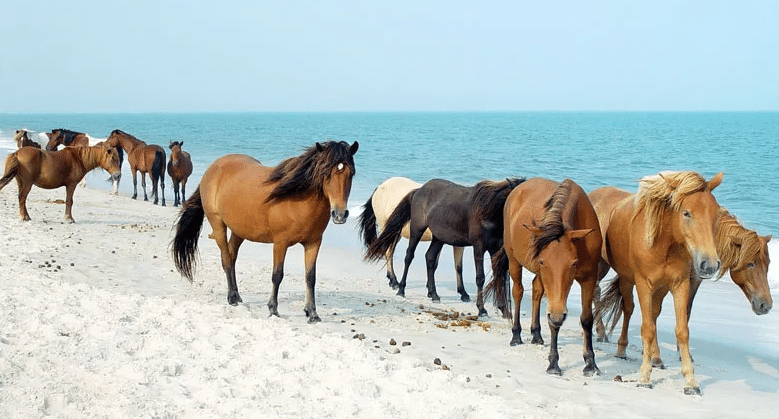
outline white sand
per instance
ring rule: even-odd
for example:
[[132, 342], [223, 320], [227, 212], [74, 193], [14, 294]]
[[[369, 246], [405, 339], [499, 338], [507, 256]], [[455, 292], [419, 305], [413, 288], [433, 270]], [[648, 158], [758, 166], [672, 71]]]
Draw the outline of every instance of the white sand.
[[[64, 224], [64, 207], [48, 200], [64, 199], [64, 190], [33, 189], [28, 204], [32, 222], [19, 222], [15, 182], [0, 193], [0, 418], [75, 417], [126, 418], [324, 417], [473, 418], [518, 417], [723, 417], [774, 418], [779, 410], [779, 319], [775, 311], [761, 318], [752, 314], [740, 290], [726, 280], [702, 285], [691, 325], [692, 352], [703, 396], [683, 396], [670, 309], [665, 308], [659, 330], [666, 370], [653, 371], [654, 389], [637, 388], [634, 383], [613, 381], [616, 375], [635, 381], [640, 362], [639, 315], [634, 316], [627, 361], [614, 358], [615, 343], [596, 343], [596, 358], [603, 375], [584, 378], [577, 287], [569, 300], [570, 317], [561, 330], [561, 377], [546, 375], [548, 346], [509, 346], [510, 328], [488, 303], [488, 328], [451, 326], [426, 312], [431, 309], [476, 313], [475, 304], [460, 302], [454, 288], [450, 251], [443, 252], [437, 284], [443, 302], [431, 305], [424, 289], [423, 250], [416, 257], [404, 300], [387, 287], [382, 265], [362, 263], [353, 219], [345, 226], [329, 225], [318, 265], [317, 300], [322, 323], [309, 326], [303, 313], [304, 295], [302, 252], [299, 246], [289, 253], [280, 294], [279, 318], [269, 318], [266, 305], [271, 287], [270, 245], [245, 243], [238, 261], [238, 284], [244, 303], [234, 308], [226, 303], [226, 286], [215, 244], [205, 236], [211, 231], [206, 222], [200, 241], [201, 259], [194, 284], [190, 284], [175, 272], [168, 248], [177, 211], [88, 188], [76, 190], [73, 214], [77, 224]], [[465, 267], [466, 287], [475, 298], [472, 261]], [[524, 317], [523, 338], [529, 342], [529, 318]], [[529, 312], [528, 291], [522, 310]], [[436, 357], [449, 369], [433, 364]], [[546, 323], [542, 334], [549, 341]]]

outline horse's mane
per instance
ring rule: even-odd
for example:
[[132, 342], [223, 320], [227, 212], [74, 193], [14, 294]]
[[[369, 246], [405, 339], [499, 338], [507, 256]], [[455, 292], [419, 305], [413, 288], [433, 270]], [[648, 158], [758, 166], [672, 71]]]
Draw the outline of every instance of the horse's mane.
[[286, 159], [276, 166], [265, 183], [279, 182], [267, 198], [266, 202], [276, 199], [313, 192], [323, 195], [323, 181], [330, 175], [332, 168], [341, 163], [347, 164], [352, 174], [355, 174], [355, 166], [353, 157], [351, 153], [349, 144], [343, 141], [326, 141], [307, 148], [301, 155]]
[[691, 194], [703, 191], [708, 188], [708, 183], [700, 174], [690, 171], [680, 172], [663, 172], [656, 175], [646, 176], [640, 180], [640, 186], [635, 198], [635, 207], [632, 220], [643, 210], [645, 222], [645, 240], [650, 247], [661, 232], [662, 220], [667, 212], [678, 212], [683, 199]]
[[544, 215], [537, 227], [541, 230], [541, 234], [534, 236], [532, 245], [533, 259], [537, 258], [542, 250], [550, 243], [557, 240], [565, 234], [565, 226], [563, 220], [563, 213], [570, 197], [573, 184], [573, 180], [565, 179], [555, 191], [544, 205], [545, 211]]
[[493, 221], [503, 217], [502, 212], [507, 198], [510, 192], [517, 186], [526, 180], [523, 178], [517, 178], [513, 177], [500, 181], [496, 181], [486, 180], [478, 182], [474, 187], [475, 191], [472, 203], [474, 217], [479, 220], [484, 220]]
[[717, 231], [715, 237], [718, 255], [722, 263], [718, 276], [722, 277], [727, 271], [732, 269], [737, 270], [744, 269], [749, 262], [756, 260], [764, 264], [768, 263], [768, 255], [762, 241], [757, 233], [742, 226], [735, 217], [722, 207], [719, 214]]
[[66, 129], [60, 129], [54, 130], [59, 132], [59, 136], [61, 136], [63, 145], [68, 146], [72, 144], [76, 137], [80, 135], [84, 135], [84, 133], [74, 131]]

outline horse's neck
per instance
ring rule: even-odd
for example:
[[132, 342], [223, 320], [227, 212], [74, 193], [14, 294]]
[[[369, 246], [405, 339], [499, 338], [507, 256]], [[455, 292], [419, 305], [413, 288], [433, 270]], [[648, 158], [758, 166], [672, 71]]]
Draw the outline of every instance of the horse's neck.
[[130, 136], [124, 136], [120, 141], [122, 148], [124, 148], [127, 153], [131, 153], [135, 149], [140, 146], [145, 145], [143, 141], [129, 137]]
[[77, 153], [80, 159], [82, 165], [87, 172], [88, 172], [100, 166], [101, 163], [96, 154], [94, 150], [90, 147], [77, 147]]

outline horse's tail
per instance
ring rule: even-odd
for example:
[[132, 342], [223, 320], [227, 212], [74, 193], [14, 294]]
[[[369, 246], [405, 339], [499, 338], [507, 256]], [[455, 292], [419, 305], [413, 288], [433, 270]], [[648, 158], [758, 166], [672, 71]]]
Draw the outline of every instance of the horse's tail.
[[[164, 149], [162, 151], [161, 147], [155, 150], [155, 155], [151, 170], [151, 175], [153, 184], [156, 184], [159, 180], [162, 188], [164, 188], [164, 179], [166, 159]], [[154, 190], [154, 198], [156, 204], [157, 196], [157, 190]], [[163, 200], [163, 206], [164, 204], [164, 198]], [[164, 191], [163, 194], [164, 197]]]
[[172, 251], [174, 263], [179, 273], [192, 283], [196, 261], [198, 240], [203, 223], [204, 214], [199, 186], [192, 195], [183, 203], [182, 208], [176, 221], [176, 233], [172, 243]]
[[4, 188], [8, 183], [17, 176], [19, 169], [19, 163], [18, 158], [15, 152], [8, 155], [6, 159], [5, 167], [5, 171], [4, 175], [0, 179], [0, 189]]
[[411, 218], [411, 202], [414, 195], [418, 189], [408, 193], [395, 208], [389, 218], [380, 235], [369, 245], [365, 256], [365, 260], [375, 261], [385, 256], [390, 247], [397, 243], [400, 238], [403, 227], [408, 223]]
[[615, 277], [610, 283], [608, 287], [604, 293], [602, 293], [599, 301], [595, 308], [594, 317], [596, 319], [603, 319], [604, 324], [612, 323], [611, 324], [608, 331], [605, 335], [610, 336], [614, 328], [621, 317], [623, 310], [623, 298], [619, 286], [619, 277]]
[[486, 286], [484, 290], [485, 299], [493, 298], [494, 303], [503, 313], [505, 317], [509, 317], [510, 297], [509, 293], [507, 292], [509, 263], [508, 256], [503, 246], [494, 255], [491, 260], [493, 276], [491, 280]]
[[359, 229], [359, 234], [362, 238], [365, 246], [369, 247], [377, 238], [376, 217], [373, 209], [372, 202], [373, 194], [363, 206], [363, 209], [358, 221]]

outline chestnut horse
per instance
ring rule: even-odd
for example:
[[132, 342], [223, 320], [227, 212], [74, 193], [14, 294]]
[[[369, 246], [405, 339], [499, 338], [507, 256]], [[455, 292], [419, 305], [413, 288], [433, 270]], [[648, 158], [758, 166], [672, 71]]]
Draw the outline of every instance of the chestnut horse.
[[488, 293], [494, 295], [496, 306], [509, 307], [509, 297], [506, 291], [507, 271], [513, 281], [514, 312], [512, 319], [512, 346], [521, 344], [520, 306], [523, 296], [522, 267], [536, 274], [533, 283], [533, 313], [531, 325], [532, 343], [543, 344], [540, 329], [540, 304], [543, 294], [547, 294], [547, 318], [551, 333], [551, 343], [547, 373], [561, 375], [557, 344], [559, 330], [567, 316], [567, 299], [574, 280], [578, 282], [581, 288], [582, 313], [580, 318], [583, 334], [584, 375], [589, 376], [600, 373], [595, 361], [592, 339], [593, 314], [592, 309], [592, 298], [597, 278], [602, 239], [596, 214], [584, 190], [572, 180], [566, 179], [561, 183], [541, 178], [533, 178], [518, 187], [509, 195], [504, 208], [504, 246], [492, 260], [493, 278], [487, 289]]
[[23, 129], [20, 129], [15, 131], [14, 141], [17, 143], [17, 148], [28, 147], [34, 147], [40, 149], [41, 145], [35, 141], [29, 138], [29, 132]]
[[[441, 301], [436, 290], [434, 275], [441, 249], [445, 243], [454, 246], [473, 246], [474, 259], [476, 271], [477, 298], [476, 304], [481, 317], [487, 315], [483, 300], [483, 288], [485, 280], [483, 261], [485, 250], [491, 257], [499, 250], [503, 243], [503, 220], [502, 211], [506, 198], [512, 190], [525, 180], [511, 178], [501, 181], [482, 181], [471, 187], [462, 186], [443, 179], [432, 179], [421, 187], [408, 193], [391, 214], [381, 234], [368, 248], [365, 258], [369, 260], [377, 260], [386, 254], [389, 249], [397, 243], [405, 225], [409, 223], [410, 233], [409, 244], [406, 252], [403, 276], [398, 285], [398, 295], [404, 296], [408, 271], [418, 244], [427, 228], [433, 233], [431, 243], [426, 254], [427, 280], [428, 296], [435, 302]], [[465, 297], [464, 288], [461, 293], [461, 299]]]
[[88, 136], [84, 133], [63, 129], [54, 129], [49, 133], [45, 133], [49, 140], [46, 146], [46, 151], [56, 151], [59, 145], [83, 147], [90, 146], [90, 141]]
[[[304, 311], [311, 323], [320, 321], [315, 304], [316, 261], [324, 232], [331, 217], [335, 224], [344, 224], [348, 216], [347, 204], [355, 169], [353, 155], [357, 152], [359, 144], [355, 141], [351, 146], [345, 142], [327, 141], [308, 148], [303, 154], [285, 160], [275, 167], [266, 167], [250, 156], [233, 154], [219, 158], [206, 170], [197, 189], [184, 203], [176, 224], [176, 233], [171, 246], [176, 269], [192, 282], [197, 254], [197, 244], [204, 216], [214, 230], [210, 237], [215, 239], [221, 252], [222, 266], [227, 278], [229, 304], [236, 305], [243, 301], [238, 293], [235, 267], [238, 251], [244, 240], [273, 244], [273, 287], [268, 306], [271, 315], [278, 316], [278, 292], [283, 276], [284, 262], [288, 247], [300, 243], [304, 248], [307, 293]], [[232, 232], [228, 242], [227, 229]]]
[[67, 147], [59, 151], [47, 151], [29, 147], [24, 147], [6, 156], [5, 173], [0, 180], [0, 189], [7, 185], [14, 177], [17, 181], [20, 216], [21, 221], [29, 221], [30, 217], [26, 207], [27, 197], [33, 185], [46, 189], [54, 189], [62, 186], [66, 186], [66, 205], [65, 214], [67, 222], [74, 223], [71, 212], [75, 187], [87, 172], [99, 167], [105, 169], [113, 179], [120, 176], [119, 160], [116, 150], [108, 147], [96, 146], [92, 147]]
[[[623, 309], [627, 318], [633, 307], [633, 286], [637, 292], [642, 315], [643, 360], [639, 372], [639, 386], [652, 387], [650, 377], [653, 361], [659, 362], [655, 316], [665, 294], [670, 291], [673, 297], [676, 321], [675, 330], [682, 363], [681, 371], [685, 378], [685, 394], [700, 394], [700, 389], [695, 379], [689, 348], [688, 307], [689, 303], [691, 270], [700, 278], [707, 279], [713, 277], [721, 267], [714, 239], [720, 208], [712, 192], [722, 181], [722, 172], [707, 181], [696, 172], [665, 172], [657, 175], [644, 177], [634, 198], [624, 197], [615, 205], [601, 205], [593, 195], [604, 235], [602, 258], [618, 275], [617, 286], [621, 293]], [[624, 349], [622, 337], [618, 346]], [[600, 305], [609, 304], [604, 298]], [[600, 274], [605, 275], [604, 269], [600, 269]]]
[[[405, 177], [392, 177], [380, 184], [375, 190], [364, 206], [358, 222], [360, 235], [367, 248], [377, 239], [377, 225], [379, 232], [383, 231], [388, 218], [392, 212], [406, 195], [413, 190], [420, 188], [423, 185]], [[453, 255], [455, 267], [457, 289], [463, 302], [470, 302], [470, 297], [464, 289], [462, 275], [462, 269], [463, 247], [453, 245]], [[391, 288], [398, 289], [398, 284], [393, 265], [393, 257], [397, 243], [396, 241], [387, 251], [385, 255], [387, 267], [387, 276]], [[420, 241], [430, 241], [433, 235], [428, 228], [423, 234]], [[402, 228], [401, 236], [409, 239], [409, 223]]]
[[[191, 158], [189, 153], [180, 149], [183, 145], [183, 141], [174, 141], [169, 144], [171, 151], [170, 160], [167, 166], [167, 172], [173, 182], [174, 200], [174, 206], [178, 206], [185, 198], [185, 190], [188, 177], [193, 173], [193, 168]], [[179, 193], [179, 185], [181, 185], [181, 193]]]
[[152, 182], [152, 194], [154, 198], [153, 204], [158, 204], [158, 181], [162, 197], [160, 205], [165, 206], [164, 187], [164, 180], [166, 156], [163, 148], [159, 145], [147, 144], [133, 136], [117, 129], [109, 135], [105, 142], [110, 145], [116, 147], [121, 147], [127, 154], [127, 159], [132, 173], [134, 190], [132, 199], [137, 199], [137, 172], [141, 172], [141, 182], [144, 195], [144, 201], [148, 201], [148, 197], [146, 193], [146, 184], [145, 177], [148, 172]]

